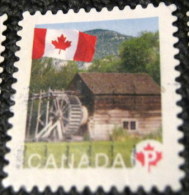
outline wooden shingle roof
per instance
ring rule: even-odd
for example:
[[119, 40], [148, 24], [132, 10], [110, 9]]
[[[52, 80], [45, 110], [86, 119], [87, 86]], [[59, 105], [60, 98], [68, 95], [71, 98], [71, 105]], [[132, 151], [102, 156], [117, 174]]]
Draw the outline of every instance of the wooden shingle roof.
[[92, 93], [97, 95], [104, 94], [135, 94], [140, 95], [138, 94], [151, 95], [160, 95], [160, 89], [159, 85], [147, 74], [145, 73], [78, 73], [79, 76], [92, 92]]

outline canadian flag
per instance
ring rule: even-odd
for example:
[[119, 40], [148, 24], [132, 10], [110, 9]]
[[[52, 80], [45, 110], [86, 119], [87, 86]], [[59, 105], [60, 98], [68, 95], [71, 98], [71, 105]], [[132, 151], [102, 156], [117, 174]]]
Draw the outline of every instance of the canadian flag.
[[55, 30], [49, 29], [35, 28], [34, 31], [33, 53], [32, 56], [33, 59], [38, 59], [42, 57], [48, 57], [57, 58], [65, 60], [70, 60], [88, 62], [92, 61], [95, 51], [95, 47], [97, 39], [97, 37], [92, 35], [87, 34], [76, 30]]

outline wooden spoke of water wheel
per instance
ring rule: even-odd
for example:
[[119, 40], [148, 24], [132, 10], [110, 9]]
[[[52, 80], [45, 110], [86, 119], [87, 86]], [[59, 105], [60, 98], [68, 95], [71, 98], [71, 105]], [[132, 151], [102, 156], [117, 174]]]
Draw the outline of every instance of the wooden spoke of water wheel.
[[[82, 111], [81, 104], [78, 97], [73, 95], [68, 95], [64, 92], [60, 93], [54, 93], [52, 90], [50, 93], [44, 94], [40, 93], [39, 96], [35, 96], [38, 102], [36, 121], [35, 132], [35, 140], [38, 141], [44, 140], [51, 141], [55, 141], [59, 140], [59, 141], [71, 136], [78, 132], [82, 119]], [[31, 119], [31, 116], [27, 116], [30, 117]]]

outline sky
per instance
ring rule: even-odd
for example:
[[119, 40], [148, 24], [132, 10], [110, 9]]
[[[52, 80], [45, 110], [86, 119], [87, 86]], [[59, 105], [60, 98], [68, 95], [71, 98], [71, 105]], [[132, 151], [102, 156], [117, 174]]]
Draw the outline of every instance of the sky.
[[130, 19], [115, 20], [103, 21], [83, 22], [66, 23], [46, 24], [40, 24], [35, 26], [38, 28], [57, 29], [75, 29], [83, 32], [84, 31], [96, 29], [103, 29], [112, 30], [120, 33], [126, 35], [133, 36], [137, 36], [143, 31], [148, 31], [153, 32], [158, 31], [158, 18], [156, 17], [152, 17], [150, 18]]

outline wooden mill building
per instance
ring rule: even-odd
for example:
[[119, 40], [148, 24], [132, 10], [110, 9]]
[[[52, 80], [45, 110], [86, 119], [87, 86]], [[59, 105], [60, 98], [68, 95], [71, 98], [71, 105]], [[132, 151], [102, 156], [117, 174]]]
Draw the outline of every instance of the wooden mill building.
[[100, 139], [101, 140], [109, 138], [113, 130], [117, 127], [122, 127], [127, 131], [131, 133], [144, 134], [149, 134], [158, 130], [161, 126], [161, 103], [160, 88], [156, 82], [146, 73], [77, 73], [67, 89], [69, 90], [76, 91], [79, 95], [81, 101], [83, 105], [87, 108], [89, 117], [88, 116], [87, 128], [85, 128], [89, 131], [91, 138], [96, 140]]

